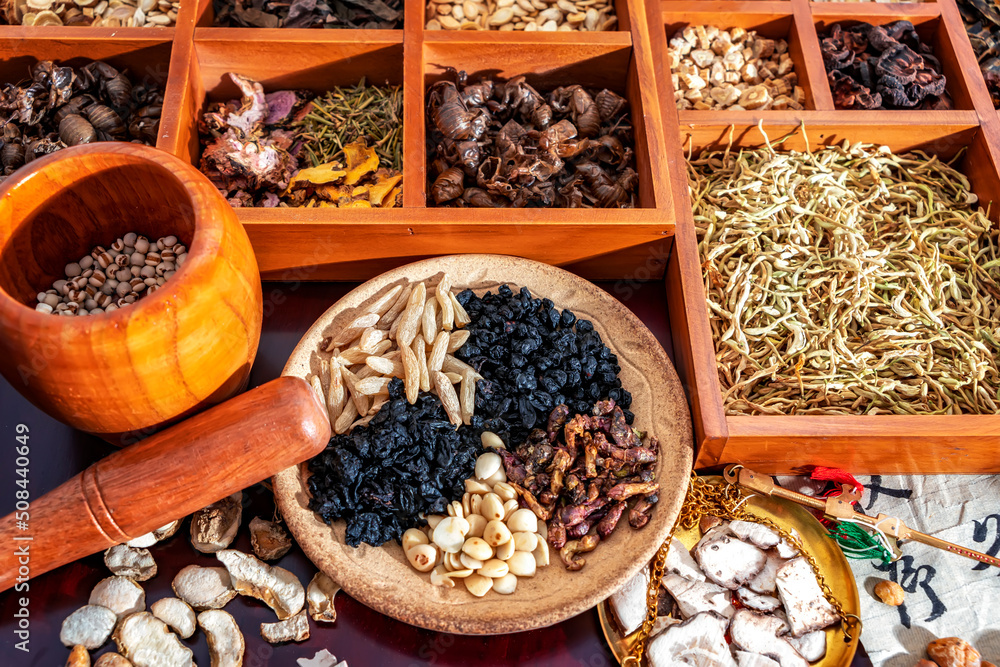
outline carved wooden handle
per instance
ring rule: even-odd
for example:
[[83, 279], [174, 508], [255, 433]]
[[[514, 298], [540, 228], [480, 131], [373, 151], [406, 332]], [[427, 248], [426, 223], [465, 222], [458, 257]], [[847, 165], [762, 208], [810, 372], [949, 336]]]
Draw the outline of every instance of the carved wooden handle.
[[0, 522], [0, 542], [10, 552], [27, 551], [26, 557], [6, 559], [0, 577], [0, 591], [8, 589], [23, 577], [18, 568], [26, 567], [32, 577], [153, 530], [322, 452], [332, 434], [326, 410], [307, 383], [299, 378], [282, 377], [243, 394], [105, 458], [31, 504], [31, 535], [16, 530], [13, 513]]

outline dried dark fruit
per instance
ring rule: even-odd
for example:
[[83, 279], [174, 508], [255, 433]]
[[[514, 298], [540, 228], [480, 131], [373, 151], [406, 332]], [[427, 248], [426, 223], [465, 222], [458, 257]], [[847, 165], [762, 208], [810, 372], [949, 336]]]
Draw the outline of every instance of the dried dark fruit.
[[508, 442], [525, 442], [533, 429], [545, 426], [550, 413], [561, 403], [577, 413], [589, 412], [596, 401], [611, 396], [623, 409], [624, 418], [631, 423], [631, 394], [622, 388], [617, 358], [605, 344], [589, 320], [580, 320], [569, 310], [558, 311], [550, 300], [534, 298], [525, 287], [516, 293], [503, 284], [495, 293], [489, 292], [480, 297], [467, 289], [456, 297], [470, 316], [469, 339], [456, 355], [471, 365], [485, 378], [477, 384], [476, 407], [471, 426], [499, 434]]
[[901, 20], [878, 26], [861, 23], [846, 29], [835, 23], [821, 39], [821, 49], [835, 105], [839, 109], [863, 109], [882, 108], [883, 104], [888, 108], [950, 108], [951, 102], [946, 91], [946, 81], [939, 61], [932, 55], [930, 47], [921, 41], [912, 23]]
[[424, 392], [412, 406], [407, 402], [402, 381], [396, 377], [389, 385], [389, 402], [380, 409], [368, 424], [355, 427], [350, 434], [333, 436], [325, 451], [308, 463], [310, 499], [309, 507], [328, 523], [340, 519], [346, 520], [345, 542], [355, 547], [363, 542], [375, 546], [400, 537], [405, 530], [422, 522], [418, 514], [444, 513], [448, 502], [463, 495], [465, 480], [473, 475], [476, 459], [482, 448], [478, 430], [462, 427], [456, 430], [449, 421], [439, 398]]
[[627, 101], [610, 90], [592, 91], [578, 85], [564, 86], [543, 95], [520, 75], [505, 81], [488, 78], [469, 84], [465, 72], [449, 71], [448, 77], [431, 85], [427, 96], [428, 148], [430, 156], [429, 189], [437, 205], [485, 207], [634, 207], [639, 179], [634, 169], [633, 138]]

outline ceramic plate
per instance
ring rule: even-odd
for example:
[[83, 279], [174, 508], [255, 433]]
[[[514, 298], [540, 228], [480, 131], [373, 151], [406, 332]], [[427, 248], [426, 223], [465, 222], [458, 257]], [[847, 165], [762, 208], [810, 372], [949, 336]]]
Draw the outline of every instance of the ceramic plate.
[[491, 592], [481, 598], [472, 597], [461, 583], [450, 589], [431, 585], [428, 576], [412, 569], [398, 544], [391, 542], [380, 547], [344, 545], [344, 522], [329, 526], [308, 509], [307, 464], [286, 469], [274, 477], [274, 492], [282, 515], [307, 556], [354, 598], [382, 613], [411, 624], [438, 631], [467, 634], [495, 634], [529, 630], [553, 624], [596, 606], [648, 562], [668, 533], [679, 512], [692, 464], [693, 440], [688, 406], [677, 373], [656, 338], [624, 305], [593, 284], [558, 268], [519, 258], [489, 255], [458, 255], [425, 260], [390, 271], [359, 286], [325, 312], [299, 342], [282, 374], [306, 378], [320, 370], [320, 342], [353, 320], [355, 311], [396, 284], [429, 279], [447, 271], [456, 290], [471, 288], [480, 294], [506, 283], [515, 291], [526, 285], [535, 297], [549, 297], [560, 309], [569, 308], [581, 318], [590, 319], [608, 347], [618, 356], [623, 386], [633, 394], [634, 427], [658, 438], [661, 447], [656, 471], [661, 496], [646, 527], [636, 532], [623, 520], [616, 531], [593, 552], [586, 554], [587, 565], [578, 572], [567, 572], [554, 551], [550, 565], [540, 569], [534, 578], [520, 578], [515, 594], [505, 596]]
[[[746, 505], [751, 513], [772, 520], [780, 527], [797, 531], [806, 549], [818, 562], [827, 584], [849, 614], [860, 615], [860, 603], [854, 575], [843, 553], [835, 541], [828, 536], [826, 528], [808, 511], [798, 504], [779, 498], [752, 495]], [[810, 664], [814, 667], [847, 667], [852, 662], [859, 640], [855, 637], [849, 642], [843, 642], [844, 636], [839, 625], [827, 629], [827, 655], [821, 660]], [[599, 613], [602, 629], [616, 659], [621, 662], [627, 654], [632, 643], [623, 634], [608, 601], [599, 605]], [[679, 531], [676, 536], [689, 550], [701, 539], [701, 532], [697, 526], [692, 529]], [[706, 479], [721, 481], [721, 477], [710, 477]]]

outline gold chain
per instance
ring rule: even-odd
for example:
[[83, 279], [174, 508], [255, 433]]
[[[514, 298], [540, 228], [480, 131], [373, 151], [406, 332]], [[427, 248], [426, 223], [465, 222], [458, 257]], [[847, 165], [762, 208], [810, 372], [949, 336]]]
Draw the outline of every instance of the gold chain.
[[746, 497], [736, 484], [714, 483], [705, 480], [692, 473], [684, 502], [677, 520], [664, 543], [659, 548], [650, 566], [650, 578], [646, 599], [646, 615], [628, 655], [622, 661], [623, 667], [638, 667], [641, 663], [647, 640], [657, 619], [659, 590], [664, 572], [666, 558], [675, 533], [680, 528], [687, 530], [695, 527], [702, 516], [713, 515], [726, 520], [743, 520], [763, 524], [774, 530], [800, 553], [810, 565], [824, 596], [837, 612], [847, 643], [860, 633], [861, 621], [856, 615], [847, 613], [840, 601], [835, 597], [820, 571], [816, 559], [806, 550], [798, 537], [766, 518], [750, 513], [745, 506]]

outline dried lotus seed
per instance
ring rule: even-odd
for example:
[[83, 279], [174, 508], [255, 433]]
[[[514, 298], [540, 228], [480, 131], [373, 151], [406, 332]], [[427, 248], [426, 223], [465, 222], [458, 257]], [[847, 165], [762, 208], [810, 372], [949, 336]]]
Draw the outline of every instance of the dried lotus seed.
[[448, 572], [443, 565], [439, 565], [431, 571], [430, 578], [432, 585], [450, 588], [455, 586], [454, 577], [448, 576]]
[[103, 654], [97, 658], [96, 662], [93, 663], [93, 667], [133, 667], [132, 663], [117, 652], [111, 652]]
[[475, 477], [479, 480], [487, 480], [499, 470], [502, 468], [502, 462], [499, 455], [493, 452], [486, 452], [478, 457], [475, 464]]
[[143, 588], [130, 578], [115, 575], [100, 581], [94, 588], [89, 599], [89, 604], [102, 606], [115, 612], [119, 621], [131, 614], [145, 610], [145, 594]]
[[304, 610], [285, 620], [274, 623], [262, 623], [260, 627], [260, 633], [263, 639], [272, 644], [291, 641], [300, 642], [307, 640], [310, 635], [308, 619]]
[[72, 647], [70, 655], [67, 660], [66, 667], [91, 667], [90, 655], [86, 647], [82, 645], [76, 645]]
[[298, 613], [305, 605], [305, 589], [294, 574], [283, 568], [270, 566], [251, 555], [235, 550], [223, 550], [216, 553], [216, 557], [221, 561], [228, 571], [234, 587], [240, 594], [254, 597], [262, 601], [274, 610], [279, 619], [283, 620]]
[[229, 613], [222, 610], [215, 609], [202, 612], [197, 616], [198, 625], [205, 632], [208, 644], [211, 661], [211, 667], [241, 667], [243, 663], [245, 644], [244, 638], [235, 620]]
[[477, 571], [478, 574], [495, 579], [505, 576], [509, 571], [509, 566], [507, 562], [497, 559], [491, 559], [482, 564], [481, 568]]
[[293, 544], [288, 532], [281, 524], [256, 517], [250, 521], [251, 544], [255, 555], [262, 560], [275, 560], [280, 558], [288, 552]]
[[536, 549], [532, 552], [538, 567], [549, 565], [549, 547], [547, 541], [540, 536], [539, 537]]
[[445, 517], [434, 529], [432, 541], [445, 552], [450, 553], [457, 553], [461, 550], [470, 527], [469, 522], [463, 518], [453, 517]]
[[504, 510], [504, 520], [508, 519], [513, 513], [519, 509], [519, 505], [518, 500], [512, 499], [504, 502], [503, 506]]
[[335, 598], [341, 587], [323, 572], [317, 572], [308, 585], [306, 594], [310, 618], [317, 622], [334, 622], [336, 619]]
[[150, 607], [150, 612], [157, 618], [165, 623], [184, 640], [190, 638], [196, 630], [196, 616], [192, 607], [182, 600], [175, 597], [168, 597], [156, 601]]
[[507, 527], [513, 532], [529, 532], [534, 533], [538, 531], [538, 521], [536, 515], [529, 509], [523, 508], [513, 512], [511, 516], [507, 519]]
[[493, 548], [482, 538], [474, 537], [468, 539], [462, 547], [462, 551], [475, 559], [481, 561], [486, 561], [493, 557]]
[[459, 554], [459, 560], [464, 567], [476, 570], [483, 566], [483, 562], [477, 559], [473, 558], [466, 553], [463, 552]]
[[499, 496], [501, 500], [505, 502], [516, 498], [517, 496], [515, 489], [506, 482], [499, 482], [493, 485], [492, 491]]
[[496, 548], [495, 558], [506, 561], [515, 553], [515, 544], [512, 539]]
[[467, 590], [476, 597], [483, 597], [493, 587], [493, 579], [476, 574], [472, 574], [464, 579]]
[[414, 546], [421, 544], [427, 544], [429, 540], [426, 534], [421, 530], [414, 528], [410, 528], [405, 531], [402, 537], [402, 548], [404, 553]]
[[106, 642], [117, 622], [117, 615], [111, 610], [102, 606], [89, 604], [76, 610], [63, 621], [60, 633], [60, 640], [65, 646], [70, 647], [81, 645], [90, 650], [97, 649]]
[[487, 520], [479, 514], [472, 514], [467, 519], [469, 523], [470, 527], [467, 537], [483, 537], [486, 525], [488, 524]]
[[193, 652], [182, 644], [178, 638], [165, 623], [148, 612], [140, 612], [129, 616], [123, 620], [115, 631], [113, 637], [121, 654], [132, 662], [135, 667], [150, 667], [164, 665], [180, 667], [194, 667]]
[[203, 567], [195, 565], [189, 565], [181, 570], [175, 577], [172, 583], [172, 588], [176, 596], [188, 604], [196, 610], [202, 610], [223, 607], [238, 594], [232, 585], [230, 576], [226, 568], [216, 567]]
[[512, 539], [512, 533], [504, 523], [497, 520], [493, 520], [488, 522], [484, 530], [483, 538], [491, 547], [496, 547], [507, 542]]
[[488, 431], [484, 431], [481, 435], [481, 441], [484, 448], [507, 449], [501, 437], [495, 433]]
[[433, 545], [427, 544], [421, 544], [413, 547], [406, 553], [407, 558], [413, 568], [420, 572], [428, 572], [433, 569], [437, 562], [437, 550]]
[[507, 595], [512, 594], [515, 592], [517, 584], [517, 577], [509, 572], [502, 577], [494, 579], [493, 584], [493, 590], [500, 594]]
[[509, 571], [519, 577], [531, 577], [535, 575], [537, 564], [533, 554], [524, 552], [516, 552], [506, 561], [509, 567]]
[[538, 537], [535, 533], [523, 532], [518, 532], [513, 534], [513, 538], [516, 551], [534, 552], [538, 544]]
[[479, 495], [483, 495], [491, 491], [491, 487], [483, 482], [475, 479], [467, 479], [465, 482], [465, 489], [467, 493]]
[[146, 581], [157, 574], [157, 566], [151, 554], [147, 549], [130, 547], [126, 543], [110, 547], [104, 554], [104, 563], [113, 574], [133, 579], [137, 581]]
[[507, 477], [505, 472], [502, 466], [501, 466], [490, 476], [483, 481], [492, 487], [499, 483], [507, 483]]
[[445, 517], [440, 515], [428, 515], [426, 519], [431, 530], [435, 529], [438, 525]]
[[226, 548], [231, 544], [238, 530], [241, 521], [242, 507], [242, 492], [238, 491], [232, 495], [209, 505], [193, 514], [191, 520], [191, 541], [194, 548], [203, 553], [214, 553]]
[[483, 496], [482, 502], [478, 513], [485, 517], [488, 521], [495, 520], [503, 520], [505, 512], [503, 503], [497, 494], [492, 492]]

